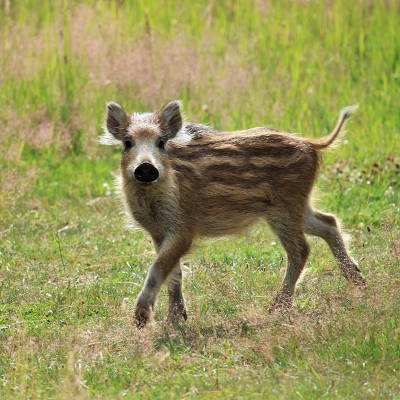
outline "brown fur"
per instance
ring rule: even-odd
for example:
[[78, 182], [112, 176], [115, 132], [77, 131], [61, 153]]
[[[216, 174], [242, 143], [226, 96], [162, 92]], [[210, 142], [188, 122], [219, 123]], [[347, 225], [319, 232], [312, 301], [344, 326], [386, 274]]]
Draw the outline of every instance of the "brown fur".
[[[350, 114], [349, 109], [343, 112], [335, 129], [329, 137], [321, 140], [311, 140], [265, 128], [257, 128], [236, 132], [217, 132], [203, 127], [188, 141], [178, 142], [180, 132], [192, 133], [190, 129], [182, 128], [182, 119], [178, 102], [171, 102], [165, 108], [145, 118], [141, 117], [123, 118], [124, 111], [113, 103], [109, 105], [108, 130], [117, 140], [137, 142], [137, 147], [124, 151], [121, 164], [123, 185], [122, 190], [129, 213], [153, 238], [158, 254], [155, 262], [150, 269], [145, 285], [137, 302], [136, 317], [138, 326], [143, 326], [148, 320], [160, 287], [165, 280], [169, 277], [170, 318], [187, 317], [181, 290], [181, 274], [179, 260], [189, 250], [195, 238], [216, 236], [239, 233], [261, 219], [266, 219], [279, 238], [288, 255], [288, 268], [282, 287], [271, 309], [290, 306], [296, 283], [309, 255], [309, 247], [305, 238], [305, 233], [319, 236], [325, 239], [337, 259], [346, 278], [360, 285], [366, 284], [356, 265], [347, 252], [335, 217], [312, 210], [308, 200], [321, 163], [320, 150], [331, 145], [339, 134]], [[132, 175], [143, 160], [152, 164], [161, 172], [158, 180], [149, 184], [138, 182]], [[162, 150], [156, 147], [161, 140], [165, 140], [165, 146]]]

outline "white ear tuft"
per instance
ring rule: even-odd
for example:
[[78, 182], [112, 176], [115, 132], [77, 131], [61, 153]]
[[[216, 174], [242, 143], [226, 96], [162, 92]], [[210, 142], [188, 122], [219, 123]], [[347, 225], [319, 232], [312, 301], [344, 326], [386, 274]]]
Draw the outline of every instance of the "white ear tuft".
[[99, 143], [103, 145], [120, 145], [121, 143], [121, 141], [117, 139], [116, 138], [116, 137], [109, 132], [106, 126], [104, 126], [103, 129], [103, 133], [99, 138]]

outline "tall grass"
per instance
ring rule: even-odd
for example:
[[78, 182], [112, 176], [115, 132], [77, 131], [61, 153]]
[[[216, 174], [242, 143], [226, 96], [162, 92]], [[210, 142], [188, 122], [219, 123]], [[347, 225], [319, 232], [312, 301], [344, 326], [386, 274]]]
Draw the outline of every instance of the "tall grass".
[[206, 120], [222, 129], [234, 129], [267, 124], [312, 135], [322, 135], [330, 129], [337, 112], [343, 105], [360, 103], [360, 113], [350, 145], [344, 151], [346, 156], [359, 157], [359, 146], [382, 157], [397, 144], [395, 132], [400, 124], [398, 95], [399, 75], [398, 3], [394, 1], [378, 2], [357, 1], [349, 5], [346, 1], [322, 2], [273, 1], [235, 2], [200, 2], [180, 4], [174, 1], [81, 3], [65, 0], [57, 2], [20, 2], [11, 5], [10, 16], [2, 15], [2, 82], [2, 115], [11, 111], [28, 120], [32, 111], [45, 110], [54, 121], [68, 125], [71, 119], [79, 119], [80, 128], [93, 134], [93, 128], [101, 123], [103, 102], [113, 97], [135, 109], [152, 109], [172, 98], [182, 98], [191, 119]]
[[[130, 1], [41, 1], [0, 1], [0, 398], [274, 398], [399, 398], [400, 388], [398, 383], [399, 333], [400, 182], [400, 6], [398, 0], [312, 1], [275, 0], [178, 2], [170, 0]], [[349, 124], [348, 135], [342, 146], [326, 154], [316, 195], [322, 208], [337, 213], [354, 237], [352, 248], [371, 286], [362, 296], [345, 285], [326, 248], [316, 242], [305, 278], [298, 289], [295, 309], [289, 316], [274, 320], [266, 316], [266, 307], [277, 289], [285, 266], [283, 251], [263, 225], [242, 238], [199, 245], [185, 264], [185, 279], [190, 318], [188, 324], [174, 329], [160, 322], [167, 303], [162, 295], [156, 317], [157, 323], [143, 333], [137, 332], [130, 321], [134, 300], [154, 253], [144, 233], [126, 233], [117, 203], [112, 198], [112, 172], [118, 168], [119, 150], [99, 148], [97, 141], [103, 123], [105, 102], [115, 99], [131, 111], [154, 110], [174, 98], [182, 98], [188, 119], [208, 123], [219, 129], [231, 130], [264, 125], [316, 137], [329, 133], [342, 106], [358, 103], [359, 111]]]

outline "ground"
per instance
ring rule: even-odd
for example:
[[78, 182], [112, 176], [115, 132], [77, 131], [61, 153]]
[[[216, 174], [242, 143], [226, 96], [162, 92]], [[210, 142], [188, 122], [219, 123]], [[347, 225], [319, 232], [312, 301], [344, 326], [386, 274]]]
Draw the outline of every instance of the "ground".
[[[0, 21], [0, 244], [0, 398], [5, 399], [25, 398], [238, 399], [353, 399], [400, 399], [400, 197], [399, 193], [400, 151], [400, 11], [397, 1], [314, 2], [296, 1], [206, 2], [176, 3], [172, 1], [125, 2], [63, 1], [44, 3], [39, 9], [34, 2], [1, 2]], [[346, 283], [324, 242], [310, 238], [312, 254], [298, 288], [293, 310], [287, 314], [270, 316], [267, 311], [282, 279], [286, 265], [283, 249], [265, 224], [256, 227], [244, 236], [200, 242], [184, 260], [184, 291], [188, 307], [188, 322], [173, 327], [166, 323], [167, 294], [162, 291], [152, 324], [138, 332], [132, 319], [135, 300], [155, 253], [147, 234], [128, 229], [112, 183], [119, 166], [120, 149], [98, 146], [106, 101], [116, 100], [132, 111], [154, 110], [170, 99], [181, 98], [188, 119], [228, 130], [264, 125], [319, 138], [331, 130], [342, 106], [359, 103], [359, 110], [349, 123], [347, 135], [339, 147], [326, 153], [313, 200], [321, 209], [337, 214], [351, 239], [350, 248], [370, 286], [362, 292]]]

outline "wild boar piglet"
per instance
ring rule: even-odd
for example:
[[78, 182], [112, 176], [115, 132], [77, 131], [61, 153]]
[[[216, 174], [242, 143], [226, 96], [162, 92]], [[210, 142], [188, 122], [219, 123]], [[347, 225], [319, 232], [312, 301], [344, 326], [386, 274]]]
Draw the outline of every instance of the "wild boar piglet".
[[182, 256], [189, 251], [194, 240], [200, 237], [211, 237], [239, 233], [261, 219], [266, 220], [281, 242], [287, 254], [288, 266], [281, 288], [271, 307], [271, 311], [291, 306], [296, 283], [303, 269], [309, 254], [309, 247], [305, 234], [321, 237], [327, 242], [345, 277], [356, 285], [365, 286], [365, 281], [356, 264], [347, 251], [337, 219], [333, 216], [313, 209], [310, 203], [310, 196], [319, 168], [322, 151], [330, 146], [340, 133], [354, 108], [349, 107], [342, 110], [336, 126], [330, 135], [321, 139], [308, 139], [264, 127], [232, 132], [220, 132], [203, 125], [183, 122], [180, 101], [172, 101], [156, 112], [127, 114], [121, 106], [113, 102], [107, 104], [106, 132], [102, 139], [103, 144], [121, 143], [123, 149], [122, 153], [120, 186], [123, 200], [130, 217], [150, 234], [157, 252], [156, 259], [148, 271], [147, 277], [136, 304], [135, 318], [138, 326], [143, 327], [150, 318], [161, 285], [168, 281], [169, 307], [170, 320], [186, 319], [187, 315], [182, 290], [182, 274], [180, 263]]

